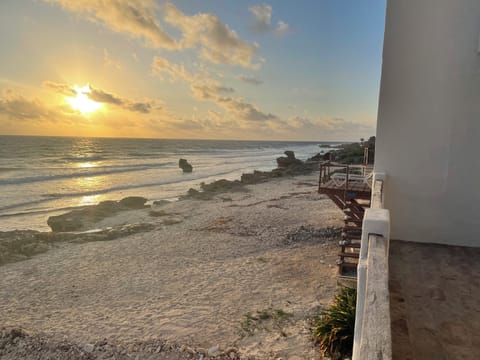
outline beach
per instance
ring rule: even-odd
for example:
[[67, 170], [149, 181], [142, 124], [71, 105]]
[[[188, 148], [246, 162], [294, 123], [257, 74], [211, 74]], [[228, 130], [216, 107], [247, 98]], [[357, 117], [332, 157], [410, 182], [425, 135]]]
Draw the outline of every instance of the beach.
[[[118, 212], [91, 225], [92, 229], [118, 229], [118, 236], [70, 235], [66, 240], [47, 243], [46, 250], [20, 261], [9, 262], [0, 267], [0, 327], [4, 328], [4, 339], [12, 328], [21, 328], [29, 335], [22, 338], [26, 345], [36, 336], [44, 337], [54, 352], [60, 341], [68, 341], [70, 349], [78, 347], [78, 358], [101, 358], [99, 353], [112, 358], [140, 358], [177, 359], [197, 358], [312, 359], [319, 358], [319, 353], [313, 346], [309, 329], [309, 318], [332, 302], [336, 289], [336, 260], [339, 230], [342, 225], [342, 213], [325, 197], [317, 193], [318, 171], [308, 175], [274, 178], [265, 182], [215, 194], [206, 200], [191, 198], [140, 209]], [[0, 348], [1, 358], [10, 359], [7, 350], [18, 355], [19, 348], [9, 343]], [[161, 349], [152, 345], [160, 343], [166, 345]]]

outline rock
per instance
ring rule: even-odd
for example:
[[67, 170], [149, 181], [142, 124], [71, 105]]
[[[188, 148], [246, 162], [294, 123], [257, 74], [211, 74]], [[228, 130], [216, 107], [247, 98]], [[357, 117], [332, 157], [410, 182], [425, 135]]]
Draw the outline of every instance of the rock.
[[107, 201], [103, 201], [96, 205], [96, 208], [91, 208], [94, 209], [95, 209], [95, 211], [103, 212], [112, 213], [121, 209], [118, 202], [110, 200], [105, 200]]
[[324, 160], [324, 156], [322, 154], [318, 153], [317, 154], [313, 156], [308, 159], [307, 158], [307, 162], [318, 162]]
[[47, 223], [49, 225], [53, 232], [65, 232], [80, 231], [89, 229], [96, 223], [121, 211], [136, 209], [141, 209], [147, 207], [145, 203], [148, 199], [136, 196], [131, 196], [118, 201], [105, 201], [101, 202], [97, 205], [88, 206], [82, 209], [74, 210], [64, 214], [56, 216], [52, 216], [48, 218]]
[[147, 199], [142, 197], [136, 196], [131, 196], [123, 199], [119, 201], [119, 205], [132, 209], [140, 209], [145, 207], [145, 202], [146, 204]]
[[220, 193], [235, 190], [239, 190], [244, 187], [243, 186], [238, 180], [232, 181], [224, 179], [221, 179], [208, 184], [202, 183], [201, 185], [201, 189], [205, 192], [216, 193]]
[[208, 200], [212, 199], [215, 195], [226, 192], [231, 191], [245, 191], [244, 184], [238, 180], [232, 181], [224, 179], [221, 179], [208, 184], [202, 183], [200, 185], [202, 192], [192, 188], [188, 189], [187, 195], [179, 197], [182, 199], [188, 198], [192, 198], [202, 200]]
[[85, 344], [83, 348], [85, 352], [90, 353], [92, 353], [94, 351], [95, 347], [93, 344]]
[[169, 202], [171, 201], [165, 200], [162, 199], [162, 200], [153, 201], [153, 205], [158, 206], [163, 206], [171, 203]]
[[244, 184], [255, 184], [267, 181], [272, 177], [272, 173], [270, 172], [266, 172], [254, 170], [254, 172], [252, 173], [244, 173], [241, 175], [241, 179], [240, 181]]
[[61, 232], [76, 231], [82, 229], [83, 223], [78, 215], [84, 215], [79, 210], [75, 211], [75, 210], [65, 214], [56, 216], [52, 216], [48, 218], [47, 222], [48, 226], [52, 229], [53, 232]]
[[230, 191], [248, 191], [243, 185], [250, 185], [268, 181], [273, 178], [288, 176], [304, 175], [309, 174], [313, 171], [318, 170], [318, 155], [309, 159], [305, 162], [295, 158], [294, 152], [288, 150], [284, 152], [286, 156], [277, 158], [278, 168], [268, 171], [260, 171], [254, 170], [253, 173], [243, 173], [240, 180], [233, 181], [221, 179], [209, 184], [201, 184], [201, 191], [191, 188], [188, 191], [186, 195], [180, 196], [180, 199], [187, 199], [191, 198], [205, 200], [210, 200], [217, 194]]
[[295, 158], [295, 155], [293, 151], [290, 151], [288, 150], [283, 153], [288, 157], [286, 158], [288, 158], [292, 160], [296, 159]]
[[285, 157], [280, 157], [276, 159], [278, 167], [281, 168], [285, 168], [289, 167], [293, 165], [301, 165], [302, 161], [298, 159], [296, 159], [293, 151], [288, 151], [288, 150], [283, 153], [287, 156]]
[[149, 213], [150, 216], [155, 217], [161, 217], [169, 215], [168, 213], [163, 210], [151, 210]]
[[183, 171], [184, 173], [188, 173], [192, 172], [193, 168], [194, 167], [190, 164], [188, 162], [186, 159], [180, 159], [179, 162], [179, 166]]
[[218, 354], [219, 350], [219, 345], [215, 345], [215, 346], [210, 347], [207, 352], [208, 356], [216, 356]]

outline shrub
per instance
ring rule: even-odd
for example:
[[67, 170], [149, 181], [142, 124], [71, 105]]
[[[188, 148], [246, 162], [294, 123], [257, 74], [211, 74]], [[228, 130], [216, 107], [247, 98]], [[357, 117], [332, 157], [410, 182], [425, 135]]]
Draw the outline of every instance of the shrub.
[[321, 351], [323, 356], [328, 356], [334, 359], [341, 359], [352, 354], [354, 333], [356, 298], [356, 289], [342, 288], [336, 297], [334, 303], [326, 310], [320, 312], [313, 320], [313, 336], [315, 343], [319, 345]]

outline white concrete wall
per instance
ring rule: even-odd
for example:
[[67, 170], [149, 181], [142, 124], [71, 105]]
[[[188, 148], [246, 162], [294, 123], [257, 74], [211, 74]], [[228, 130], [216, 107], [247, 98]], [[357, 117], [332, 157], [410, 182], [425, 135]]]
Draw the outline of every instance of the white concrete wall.
[[391, 235], [393, 239], [472, 246], [480, 246], [480, 0], [388, 0], [377, 134], [375, 170], [388, 173], [385, 191], [385, 207], [391, 211]]

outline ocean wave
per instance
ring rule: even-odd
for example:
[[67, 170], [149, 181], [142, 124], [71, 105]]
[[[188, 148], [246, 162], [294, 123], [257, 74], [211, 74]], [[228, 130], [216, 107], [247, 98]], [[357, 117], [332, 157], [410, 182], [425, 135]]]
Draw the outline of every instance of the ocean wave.
[[138, 152], [131, 152], [127, 153], [128, 158], [129, 157], [139, 158], [137, 157], [144, 158], [151, 158], [160, 157], [165, 154], [154, 153]]
[[2, 179], [0, 181], [0, 186], [5, 185], [15, 185], [31, 183], [52, 181], [66, 179], [100, 176], [140, 171], [169, 166], [175, 164], [172, 162], [164, 162], [166, 163], [144, 164], [133, 164], [128, 166], [116, 167], [102, 167], [103, 170], [99, 170], [95, 171], [96, 168], [81, 168], [82, 171], [66, 174], [47, 175], [18, 178]]
[[60, 193], [48, 193], [46, 194], [42, 194], [41, 197], [44, 198], [60, 198], [64, 195]]
[[[115, 192], [128, 190], [139, 189], [174, 184], [190, 183], [215, 177], [224, 176], [238, 172], [230, 170], [212, 174], [195, 176], [184, 179], [178, 179], [138, 184], [128, 184], [101, 189], [96, 190], [65, 193], [50, 193], [41, 195], [41, 198], [36, 200], [8, 205], [0, 208], [0, 211], [12, 210], [21, 208], [30, 207], [33, 205], [38, 205], [67, 198], [78, 198], [86, 196], [102, 195]], [[0, 217], [11, 217], [20, 214], [24, 215], [32, 213], [47, 212], [62, 210], [59, 208], [52, 208], [49, 210], [41, 209], [37, 208], [26, 209], [15, 213], [6, 213], [0, 214]], [[185, 186], [185, 192], [189, 189]]]
[[64, 161], [73, 162], [87, 162], [96, 161], [107, 160], [107, 158], [102, 156], [96, 155], [94, 156], [79, 156], [81, 157], [69, 156], [60, 158], [60, 160]]
[[31, 210], [20, 211], [12, 213], [0, 214], [0, 218], [8, 218], [12, 217], [29, 215], [38, 214], [42, 214], [55, 213], [67, 211], [84, 208], [86, 206], [66, 206], [64, 207], [39, 209]]
[[0, 172], [4, 172], [15, 171], [20, 170], [19, 168], [11, 167], [0, 167]]

